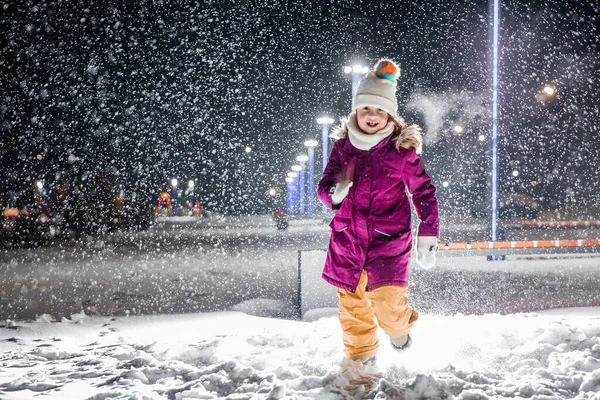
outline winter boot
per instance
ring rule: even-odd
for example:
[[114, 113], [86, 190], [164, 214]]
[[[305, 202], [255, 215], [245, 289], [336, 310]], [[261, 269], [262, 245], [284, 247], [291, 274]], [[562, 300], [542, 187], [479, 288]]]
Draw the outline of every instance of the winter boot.
[[370, 358], [355, 360], [361, 363], [365, 368], [366, 369], [376, 369], [377, 367], [377, 360], [376, 356], [371, 356], [373, 357], [368, 357]]
[[410, 334], [405, 335], [393, 337], [390, 337], [390, 341], [392, 346], [396, 351], [401, 352], [406, 350], [411, 347], [412, 341]]
[[350, 375], [348, 380], [352, 380], [353, 377], [360, 376], [366, 374], [376, 374], [378, 371], [377, 359], [375, 356], [353, 360], [344, 357], [341, 366], [346, 375]]

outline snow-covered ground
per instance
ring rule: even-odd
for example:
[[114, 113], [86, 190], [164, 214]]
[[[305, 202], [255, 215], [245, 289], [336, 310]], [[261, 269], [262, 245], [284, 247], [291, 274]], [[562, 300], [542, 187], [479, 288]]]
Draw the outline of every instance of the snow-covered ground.
[[[413, 269], [409, 291], [410, 301], [422, 315], [413, 332], [414, 345], [406, 354], [393, 352], [382, 331], [379, 361], [380, 374], [371, 393], [361, 392], [360, 385], [349, 392], [340, 366], [343, 352], [339, 324], [332, 309], [312, 310], [300, 321], [297, 311], [298, 249], [324, 249], [330, 229], [319, 220], [294, 220], [287, 231], [277, 233], [269, 217], [223, 218], [202, 221], [181, 219], [164, 220], [147, 232], [125, 234], [43, 248], [10, 250], [0, 253], [0, 315], [8, 322], [0, 324], [0, 399], [58, 398], [63, 399], [166, 399], [202, 398], [245, 399], [438, 398], [480, 399], [491, 398], [529, 398], [543, 400], [555, 398], [600, 399], [600, 307], [600, 272], [591, 258], [558, 271], [551, 256], [545, 260], [525, 260], [529, 268], [503, 268], [510, 264], [485, 263], [468, 268], [439, 259], [439, 267], [428, 271]], [[480, 229], [467, 223], [452, 229], [467, 232]]]
[[[325, 317], [309, 322], [257, 317], [234, 311], [227, 312], [178, 315], [114, 317], [85, 317], [77, 315], [60, 323], [47, 322], [44, 315], [35, 322], [20, 322], [9, 329], [0, 329], [0, 397], [5, 400], [43, 398], [71, 399], [301, 399], [387, 398], [392, 399], [478, 399], [499, 398], [548, 400], [570, 398], [600, 400], [600, 308], [584, 308], [531, 314], [464, 316], [422, 315], [413, 332], [413, 347], [404, 353], [396, 353], [391, 348], [384, 333], [380, 332], [381, 348], [378, 358], [380, 376], [369, 393], [359, 386], [347, 389], [347, 375], [339, 368], [342, 358], [341, 333], [336, 317]], [[254, 308], [278, 306], [259, 302]]]

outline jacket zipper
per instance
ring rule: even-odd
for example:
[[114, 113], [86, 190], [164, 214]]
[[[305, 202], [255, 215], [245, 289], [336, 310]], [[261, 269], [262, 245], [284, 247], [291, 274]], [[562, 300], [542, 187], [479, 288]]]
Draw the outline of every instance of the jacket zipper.
[[377, 229], [375, 229], [373, 230], [385, 236], [390, 237], [391, 237], [391, 235]]

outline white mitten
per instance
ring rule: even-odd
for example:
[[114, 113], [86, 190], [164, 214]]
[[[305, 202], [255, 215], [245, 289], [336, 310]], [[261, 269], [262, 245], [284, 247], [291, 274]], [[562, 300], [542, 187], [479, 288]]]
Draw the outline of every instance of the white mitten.
[[417, 262], [422, 268], [427, 269], [432, 268], [435, 264], [435, 256], [437, 249], [438, 251], [437, 238], [434, 236], [418, 236], [416, 249], [417, 253]]
[[332, 204], [336, 205], [341, 203], [343, 200], [347, 195], [351, 186], [352, 186], [353, 182], [351, 181], [343, 181], [336, 184], [333, 194], [331, 196], [332, 200]]

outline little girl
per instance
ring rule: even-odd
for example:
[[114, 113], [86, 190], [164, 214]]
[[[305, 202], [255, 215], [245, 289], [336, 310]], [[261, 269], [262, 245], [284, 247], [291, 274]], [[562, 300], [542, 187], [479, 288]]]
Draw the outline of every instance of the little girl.
[[372, 365], [379, 346], [375, 318], [384, 332], [390, 336], [392, 346], [400, 352], [412, 344], [409, 333], [419, 314], [408, 305], [406, 294], [412, 245], [410, 199], [420, 219], [417, 241], [417, 262], [427, 269], [434, 265], [439, 231], [438, 205], [436, 191], [417, 154], [422, 150], [422, 133], [417, 125], [407, 126], [397, 114], [396, 83], [400, 68], [391, 60], [381, 60], [361, 81], [353, 101], [353, 111], [333, 134], [336, 140], [318, 187], [319, 199], [329, 208], [336, 210], [330, 225], [332, 231], [322, 278], [338, 288], [339, 304], [339, 316], [347, 359]]

